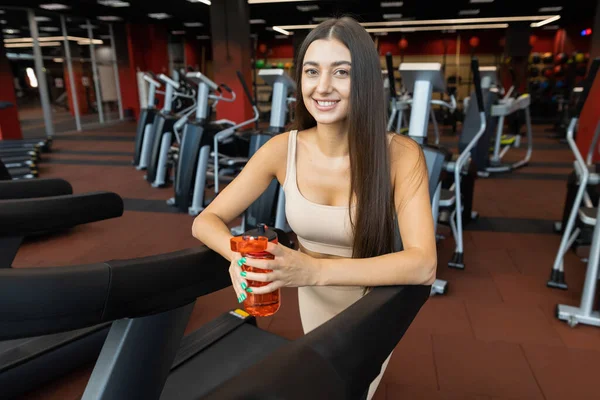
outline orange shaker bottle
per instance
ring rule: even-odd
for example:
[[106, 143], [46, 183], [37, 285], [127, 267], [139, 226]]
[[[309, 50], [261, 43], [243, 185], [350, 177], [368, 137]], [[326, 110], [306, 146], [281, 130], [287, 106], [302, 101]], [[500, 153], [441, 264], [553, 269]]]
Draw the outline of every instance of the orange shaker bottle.
[[[267, 225], [261, 224], [257, 228], [246, 232], [243, 235], [231, 238], [230, 245], [232, 251], [241, 253], [242, 257], [249, 259], [274, 259], [274, 256], [266, 251], [268, 242], [278, 243], [278, 238], [277, 233], [273, 230], [268, 229]], [[270, 293], [258, 295], [246, 292], [247, 297], [244, 303], [245, 310], [250, 314], [256, 317], [263, 317], [275, 314], [280, 308], [281, 297], [280, 288]], [[248, 266], [244, 264], [241, 270], [256, 273], [265, 273], [273, 271]], [[270, 282], [260, 282], [248, 280], [249, 287], [258, 287], [265, 286]]]

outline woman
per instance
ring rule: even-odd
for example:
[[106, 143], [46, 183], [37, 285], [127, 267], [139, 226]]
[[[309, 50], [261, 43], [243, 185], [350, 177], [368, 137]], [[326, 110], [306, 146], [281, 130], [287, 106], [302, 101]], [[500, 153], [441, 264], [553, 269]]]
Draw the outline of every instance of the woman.
[[[368, 287], [403, 284], [430, 285], [435, 279], [437, 256], [425, 161], [421, 148], [412, 139], [386, 132], [386, 118], [380, 62], [373, 41], [363, 27], [350, 17], [325, 21], [311, 31], [300, 48], [296, 65], [298, 94], [296, 106], [296, 130], [276, 136], [259, 149], [242, 171], [194, 221], [193, 233], [196, 238], [231, 261], [230, 271], [233, 287], [240, 303], [246, 298], [246, 292], [264, 294], [284, 286], [297, 287], [302, 324], [305, 334], [323, 323], [362, 297]], [[299, 252], [280, 245], [269, 244], [267, 251], [275, 256], [274, 260], [247, 260], [230, 250], [229, 240], [232, 236], [227, 225], [246, 210], [264, 191], [272, 180], [276, 178], [285, 190], [287, 222], [299, 238]], [[240, 265], [245, 264], [274, 271], [268, 274], [242, 273]], [[394, 252], [394, 222], [398, 224], [403, 246], [403, 251]], [[371, 385], [368, 398], [373, 396], [388, 361], [388, 357], [379, 376]], [[248, 287], [247, 280], [272, 282], [261, 288]]]

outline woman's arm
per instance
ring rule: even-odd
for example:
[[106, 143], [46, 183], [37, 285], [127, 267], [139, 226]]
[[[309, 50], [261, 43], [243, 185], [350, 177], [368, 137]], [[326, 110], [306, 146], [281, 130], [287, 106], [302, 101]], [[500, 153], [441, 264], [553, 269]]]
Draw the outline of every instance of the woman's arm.
[[233, 256], [229, 246], [229, 239], [233, 236], [230, 232], [228, 225], [248, 208], [266, 189], [273, 179], [277, 178], [277, 174], [285, 170], [287, 155], [287, 146], [288, 134], [280, 134], [270, 140], [260, 148], [244, 167], [240, 173], [195, 219], [192, 226], [192, 233], [194, 237], [230, 261]]
[[330, 286], [378, 286], [408, 284], [432, 284], [435, 280], [437, 264], [437, 254], [433, 219], [430, 200], [427, 167], [422, 150], [412, 139], [396, 135], [392, 141], [391, 162], [395, 185], [394, 195], [399, 227], [404, 250], [399, 252], [365, 259], [325, 259], [317, 260], [318, 268], [313, 269], [318, 274], [315, 280], [317, 285]]

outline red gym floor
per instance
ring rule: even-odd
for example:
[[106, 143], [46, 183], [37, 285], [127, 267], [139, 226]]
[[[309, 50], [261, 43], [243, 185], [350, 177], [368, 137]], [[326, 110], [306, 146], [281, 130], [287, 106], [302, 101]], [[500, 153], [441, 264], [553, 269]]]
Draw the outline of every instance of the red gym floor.
[[[562, 216], [566, 179], [573, 157], [566, 146], [548, 138], [543, 126], [535, 126], [535, 144], [532, 165], [510, 175], [476, 181], [475, 208], [482, 217], [465, 232], [465, 271], [450, 270], [445, 266], [453, 251], [453, 242], [448, 228], [439, 229], [448, 237], [439, 243], [438, 277], [449, 281], [449, 292], [428, 301], [395, 351], [375, 399], [528, 399], [598, 399], [600, 395], [597, 383], [600, 354], [600, 329], [580, 325], [573, 329], [553, 316], [556, 303], [578, 304], [586, 266], [572, 252], [567, 256], [565, 266], [569, 291], [552, 290], [545, 286], [560, 238], [552, 232], [552, 222]], [[25, 244], [15, 260], [15, 267], [71, 265], [169, 252], [197, 245], [191, 234], [192, 217], [169, 212], [163, 201], [172, 196], [172, 189], [153, 189], [131, 165], [135, 127], [132, 122], [56, 139], [53, 153], [46, 154], [40, 168], [41, 177], [62, 177], [71, 182], [76, 193], [101, 190], [115, 191], [125, 199], [126, 212], [122, 218], [81, 226], [68, 233]], [[285, 289], [283, 295], [283, 306], [276, 316], [258, 321], [262, 327], [288, 338], [295, 338], [302, 334], [295, 289]], [[27, 395], [25, 399], [77, 400], [82, 394], [91, 370], [92, 365]], [[222, 313], [238, 305], [233, 290], [227, 289], [198, 300], [188, 327], [189, 332]], [[453, 141], [449, 136], [442, 136], [443, 143]], [[507, 159], [523, 153], [515, 150]]]

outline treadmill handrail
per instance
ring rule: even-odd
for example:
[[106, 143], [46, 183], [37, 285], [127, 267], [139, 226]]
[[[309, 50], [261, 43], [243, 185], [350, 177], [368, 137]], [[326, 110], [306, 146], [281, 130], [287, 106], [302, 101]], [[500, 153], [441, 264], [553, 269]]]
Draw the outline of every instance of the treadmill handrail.
[[69, 195], [73, 193], [72, 186], [66, 180], [54, 178], [39, 178], [41, 179], [28, 180], [0, 181], [0, 200], [36, 198], [65, 195]]
[[250, 398], [283, 398], [293, 391], [300, 398], [322, 398], [326, 395], [328, 399], [358, 399], [364, 394], [375, 377], [380, 373], [382, 364], [403, 336], [430, 294], [430, 286], [406, 286], [377, 287], [358, 301], [317, 328], [298, 339], [281, 347], [262, 360], [243, 372], [244, 385], [239, 385], [239, 376], [224, 382], [207, 396], [202, 397], [202, 400]]
[[205, 246], [147, 257], [125, 260], [116, 260], [99, 263], [64, 267], [14, 268], [0, 269], [0, 340], [5, 340], [43, 335], [79, 329], [119, 319], [141, 317], [151, 315], [192, 303], [199, 297], [227, 287], [231, 285], [227, 262], [222, 256]]
[[0, 236], [23, 236], [69, 228], [78, 225], [121, 216], [124, 209], [123, 200], [117, 194], [110, 192], [95, 192], [86, 194], [54, 196], [50, 197], [12, 200], [0, 200]]

